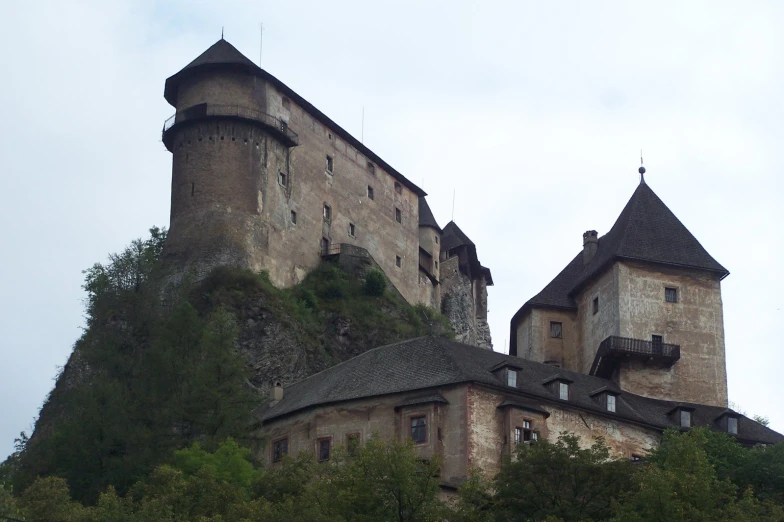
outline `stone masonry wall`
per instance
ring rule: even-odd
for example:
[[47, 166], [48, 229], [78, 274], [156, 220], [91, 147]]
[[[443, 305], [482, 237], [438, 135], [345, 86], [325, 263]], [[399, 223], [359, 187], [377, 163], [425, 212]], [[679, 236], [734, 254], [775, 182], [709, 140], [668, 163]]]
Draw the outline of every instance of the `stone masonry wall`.
[[[600, 343], [609, 336], [620, 335], [620, 324], [618, 274], [619, 267], [616, 262], [611, 268], [607, 270], [589, 285], [583, 289], [576, 298], [578, 307], [577, 320], [579, 335], [576, 353], [579, 366], [567, 368], [585, 374], [589, 373]], [[593, 301], [597, 297], [599, 305], [597, 313], [593, 313]]]
[[[518, 355], [522, 358], [555, 365], [574, 370], [579, 368], [580, 362], [577, 356], [578, 336], [576, 321], [576, 316], [574, 312], [551, 309], [533, 308], [517, 326], [517, 339]], [[562, 338], [551, 338], [550, 322], [560, 322], [562, 326]]]
[[485, 348], [492, 349], [492, 341], [486, 320], [480, 320], [475, 299], [476, 293], [476, 281], [472, 281], [468, 276], [459, 270], [459, 258], [457, 256], [442, 260], [440, 267], [441, 281], [441, 313], [448, 318], [455, 332], [455, 340], [465, 343]]
[[[655, 267], [649, 264], [625, 262], [619, 263], [620, 305], [620, 336], [650, 340], [652, 335], [661, 335], [664, 343], [680, 344], [681, 358], [671, 367], [658, 367], [639, 362], [626, 363], [621, 367], [620, 382], [622, 388], [639, 394], [658, 398], [723, 406], [727, 407], [727, 387], [722, 304], [720, 282], [716, 276], [708, 272], [687, 270], [682, 268]], [[677, 288], [677, 302], [671, 303], [665, 301], [665, 287]]]

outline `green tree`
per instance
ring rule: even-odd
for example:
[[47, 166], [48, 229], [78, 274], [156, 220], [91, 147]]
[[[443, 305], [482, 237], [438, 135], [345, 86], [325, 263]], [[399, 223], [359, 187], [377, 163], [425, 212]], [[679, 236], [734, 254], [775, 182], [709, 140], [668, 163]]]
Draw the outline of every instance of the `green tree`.
[[541, 441], [531, 445], [518, 445], [511, 459], [507, 460], [494, 480], [495, 494], [493, 498], [497, 520], [513, 521], [546, 520], [549, 516], [568, 521], [603, 520], [612, 515], [612, 500], [626, 491], [630, 485], [633, 469], [631, 463], [611, 458], [609, 449], [603, 439], [597, 439], [589, 449], [581, 449], [578, 436], [562, 433], [555, 442]]
[[668, 433], [659, 450], [652, 456], [651, 465], [642, 468], [636, 477], [637, 488], [617, 505], [616, 520], [627, 521], [667, 521], [676, 520], [688, 522], [715, 521], [749, 521], [780, 520], [784, 513], [771, 503], [762, 503], [755, 498], [750, 489], [739, 492], [737, 487], [727, 478], [720, 478], [705, 449], [707, 430], [694, 430], [686, 434]]

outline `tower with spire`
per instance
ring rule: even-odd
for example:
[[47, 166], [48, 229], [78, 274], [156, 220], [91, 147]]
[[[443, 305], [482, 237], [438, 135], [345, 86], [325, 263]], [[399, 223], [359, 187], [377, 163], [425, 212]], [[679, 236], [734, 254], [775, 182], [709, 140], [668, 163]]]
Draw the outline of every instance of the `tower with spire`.
[[644, 167], [640, 167], [640, 183], [610, 230], [601, 237], [593, 230], [583, 233], [583, 249], [544, 289], [525, 303], [511, 319], [510, 354], [571, 370], [615, 380], [623, 390], [654, 398], [727, 406], [727, 386], [721, 289], [721, 280], [730, 273], [713, 258], [648, 185], [644, 178]]

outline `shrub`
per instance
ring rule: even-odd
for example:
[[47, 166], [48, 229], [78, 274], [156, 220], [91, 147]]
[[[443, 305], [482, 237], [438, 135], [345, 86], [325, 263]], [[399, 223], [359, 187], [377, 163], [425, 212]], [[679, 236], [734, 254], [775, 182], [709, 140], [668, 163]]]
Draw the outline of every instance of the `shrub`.
[[385, 275], [379, 269], [371, 269], [366, 274], [365, 278], [364, 291], [367, 296], [382, 296], [386, 288], [387, 284]]

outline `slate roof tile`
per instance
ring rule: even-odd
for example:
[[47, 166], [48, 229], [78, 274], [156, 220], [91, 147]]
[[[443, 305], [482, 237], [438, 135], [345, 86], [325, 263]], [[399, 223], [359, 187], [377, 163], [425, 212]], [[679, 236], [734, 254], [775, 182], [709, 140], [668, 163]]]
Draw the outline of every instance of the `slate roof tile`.
[[[616, 401], [616, 413], [608, 413], [591, 394], [602, 387], [617, 388], [612, 381], [562, 369], [437, 337], [423, 337], [374, 349], [285, 388], [283, 400], [259, 413], [261, 422], [270, 422], [278, 418], [315, 407], [347, 401], [393, 394], [418, 393], [414, 398], [437, 393], [440, 387], [463, 383], [477, 383], [500, 389], [506, 400], [518, 400], [527, 405], [548, 411], [548, 406], [559, 403], [659, 429], [678, 427], [667, 412], [684, 403], [648, 398], [622, 391]], [[739, 415], [746, 420], [739, 423], [739, 438], [746, 441], [768, 443], [784, 441], [784, 436], [752, 420]], [[715, 419], [727, 408], [696, 404], [688, 404], [696, 409], [693, 416], [695, 425], [715, 425]], [[562, 401], [542, 383], [556, 374], [570, 381], [570, 400]], [[508, 361], [519, 367], [516, 388], [509, 388], [493, 371]]]

